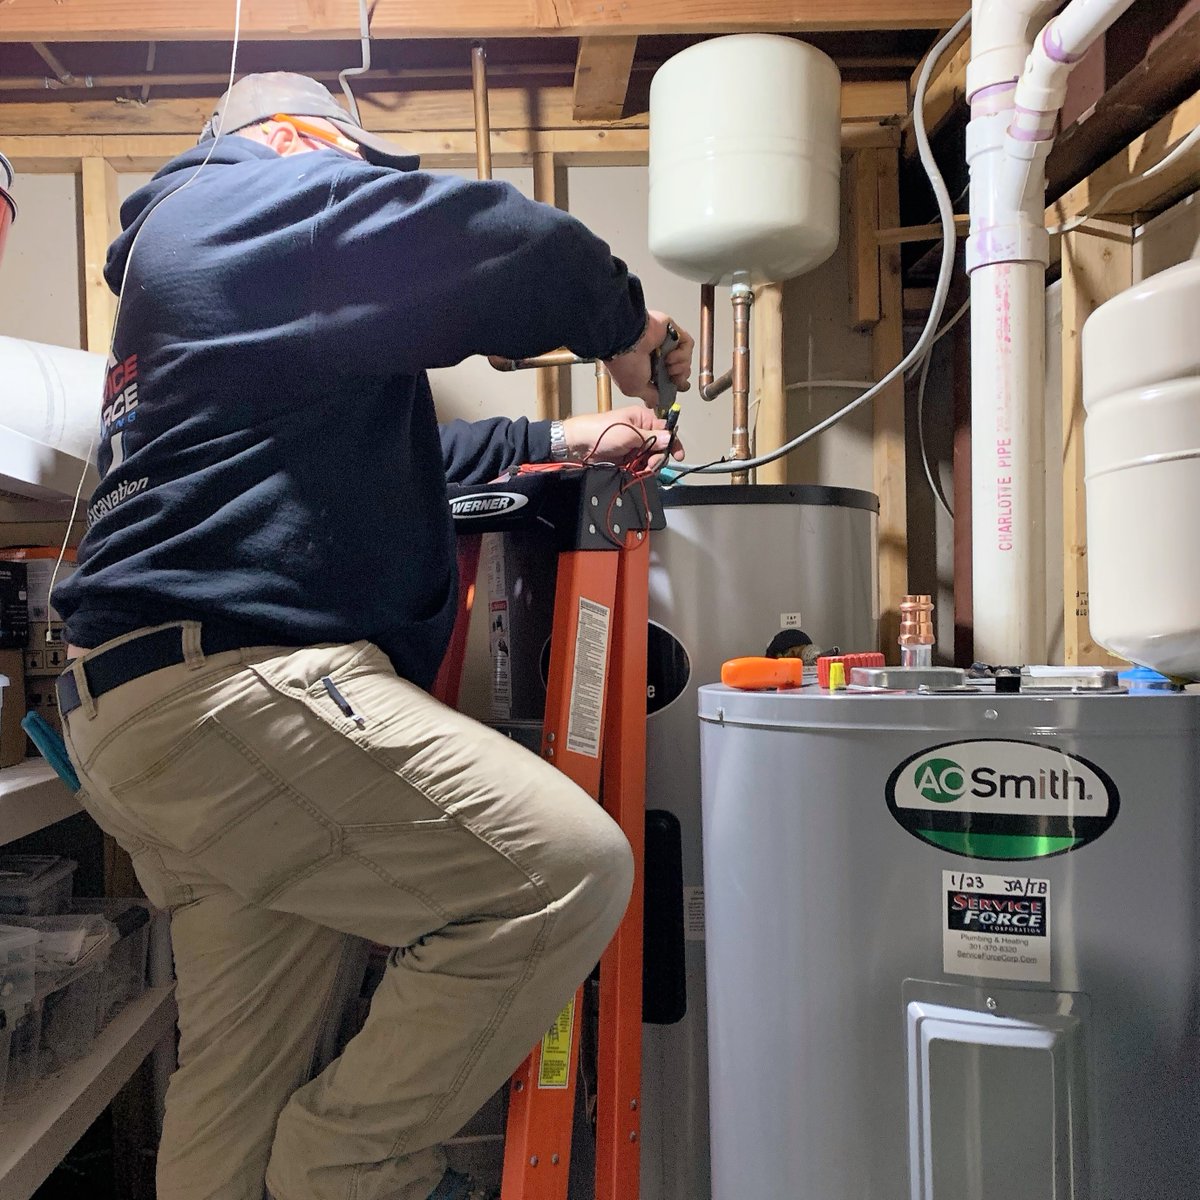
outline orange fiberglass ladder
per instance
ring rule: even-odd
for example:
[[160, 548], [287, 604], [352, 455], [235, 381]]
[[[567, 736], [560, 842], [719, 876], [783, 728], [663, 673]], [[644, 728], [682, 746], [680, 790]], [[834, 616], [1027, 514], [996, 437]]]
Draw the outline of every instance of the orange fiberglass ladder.
[[[547, 550], [559, 555], [541, 755], [599, 801], [623, 830], [633, 849], [636, 875], [630, 908], [600, 963], [596, 1130], [596, 1200], [637, 1200], [639, 1193], [648, 595], [650, 530], [663, 527], [657, 489], [609, 466], [524, 470], [501, 482], [480, 487], [451, 487], [451, 508], [458, 529], [459, 609], [453, 636], [433, 693], [446, 704], [457, 705], [483, 533], [522, 528], [553, 530]], [[582, 987], [511, 1080], [501, 1200], [566, 1200], [580, 1050]]]

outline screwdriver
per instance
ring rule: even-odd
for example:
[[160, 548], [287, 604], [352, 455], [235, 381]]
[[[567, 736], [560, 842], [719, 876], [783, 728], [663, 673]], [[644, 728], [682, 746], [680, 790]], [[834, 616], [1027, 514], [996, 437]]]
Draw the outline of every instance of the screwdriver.
[[680, 410], [676, 386], [670, 375], [667, 363], [667, 356], [678, 345], [680, 340], [678, 332], [673, 323], [668, 322], [666, 335], [659, 348], [651, 354], [651, 374], [657, 388], [659, 400], [657, 415], [666, 420], [668, 431], [673, 433], [679, 420]]

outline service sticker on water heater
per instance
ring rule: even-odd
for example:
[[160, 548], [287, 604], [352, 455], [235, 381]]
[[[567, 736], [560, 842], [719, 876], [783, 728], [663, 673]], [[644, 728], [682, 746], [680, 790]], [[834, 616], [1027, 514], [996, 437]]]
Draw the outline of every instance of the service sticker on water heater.
[[1048, 983], [1051, 977], [1050, 884], [1046, 879], [946, 871], [942, 875], [945, 898], [943, 922], [943, 969], [947, 973], [985, 978]]
[[983, 738], [929, 747], [905, 759], [892, 772], [886, 784], [886, 800], [893, 817], [908, 833], [934, 847], [965, 858], [996, 861], [1035, 860], [1078, 850], [1102, 836], [1118, 818], [1119, 796], [1115, 783], [1098, 765], [1051, 744]]

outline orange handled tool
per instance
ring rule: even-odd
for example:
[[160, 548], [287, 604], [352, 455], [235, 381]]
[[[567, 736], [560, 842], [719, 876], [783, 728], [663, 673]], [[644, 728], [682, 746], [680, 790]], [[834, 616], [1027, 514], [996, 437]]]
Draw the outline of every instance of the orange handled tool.
[[800, 659], [786, 658], [745, 657], [727, 661], [722, 665], [721, 680], [724, 685], [742, 690], [759, 690], [799, 688], [803, 683], [804, 664]]

